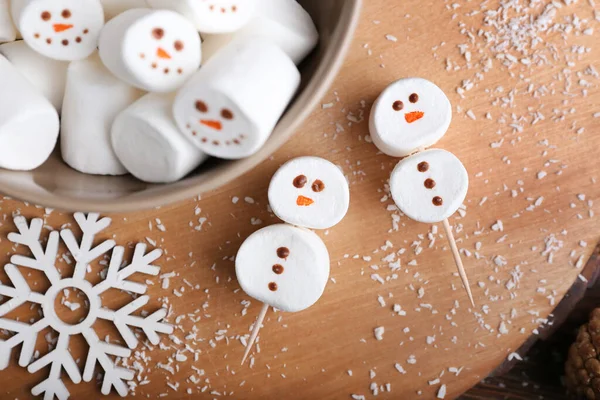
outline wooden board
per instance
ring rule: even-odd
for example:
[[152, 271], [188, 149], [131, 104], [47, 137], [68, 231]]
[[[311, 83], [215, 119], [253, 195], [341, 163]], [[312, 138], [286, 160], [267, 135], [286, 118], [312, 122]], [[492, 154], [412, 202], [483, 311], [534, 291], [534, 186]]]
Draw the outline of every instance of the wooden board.
[[[164, 337], [161, 348], [145, 349], [135, 357], [145, 369], [137, 377], [136, 395], [155, 399], [164, 394], [176, 399], [193, 394], [195, 398], [234, 398], [339, 399], [355, 394], [372, 398], [371, 385], [390, 385], [392, 391], [379, 393], [379, 398], [434, 398], [442, 383], [448, 388], [446, 398], [455, 397], [483, 378], [524, 342], [546, 318], [576, 278], [598, 239], [598, 207], [600, 160], [597, 156], [600, 94], [592, 66], [600, 64], [597, 35], [586, 28], [600, 29], [591, 2], [581, 0], [558, 10], [547, 32], [539, 17], [548, 1], [534, 2], [534, 9], [520, 8], [514, 31], [507, 28], [515, 12], [509, 11], [506, 18], [485, 14], [485, 9], [497, 9], [498, 1], [368, 0], [350, 56], [330, 93], [293, 140], [255, 170], [222, 189], [174, 206], [128, 215], [113, 215], [113, 226], [97, 239], [113, 237], [120, 245], [144, 240], [164, 249], [161, 273], [176, 273], [165, 290], [160, 279], [152, 279], [150, 311], [162, 302], [171, 306], [170, 322], [176, 323], [175, 339]], [[260, 352], [253, 352], [253, 367], [239, 365], [244, 348], [238, 337], [248, 334], [261, 305], [242, 294], [235, 279], [233, 259], [242, 240], [255, 230], [278, 221], [268, 210], [266, 190], [271, 176], [282, 162], [299, 155], [319, 155], [341, 166], [350, 181], [352, 201], [347, 219], [327, 232], [320, 232], [332, 255], [332, 279], [322, 299], [312, 308], [299, 314], [270, 313], [259, 338]], [[386, 181], [397, 160], [379, 154], [368, 139], [367, 119], [371, 103], [389, 82], [408, 75], [432, 79], [448, 93], [456, 111], [450, 132], [438, 145], [455, 153], [470, 171], [471, 184], [464, 215], [452, 218], [478, 306], [472, 310], [460, 283], [441, 227], [415, 223], [398, 214], [386, 194]], [[0, 373], [2, 398], [29, 398], [29, 390], [49, 373], [45, 370], [31, 375], [17, 365], [16, 351], [9, 367]], [[7, 262], [14, 251], [5, 234], [15, 230], [11, 215], [17, 212], [29, 217], [44, 215], [46, 211], [5, 199], [1, 205], [4, 220], [0, 229], [2, 261]], [[544, 40], [535, 47], [509, 51], [518, 63], [511, 63], [494, 41], [479, 36], [480, 29], [494, 37], [512, 37], [514, 47], [534, 36]], [[68, 385], [73, 398], [96, 397], [100, 392], [97, 384]], [[46, 224], [56, 229], [73, 218], [56, 212], [46, 215]], [[74, 339], [71, 345], [81, 366], [85, 361], [84, 347]], [[109, 308], [124, 303], [121, 294], [103, 297]], [[373, 329], [385, 326], [384, 340], [376, 341]], [[97, 282], [101, 265], [94, 265], [88, 278]], [[101, 327], [102, 335], [119, 340], [109, 328]], [[42, 355], [48, 347], [43, 337], [37, 342]], [[59, 262], [65, 277], [73, 266]], [[392, 310], [397, 303], [407, 314], [402, 316]], [[393, 272], [391, 260], [400, 260], [400, 268]], [[460, 97], [456, 87], [470, 88]], [[394, 366], [397, 362], [407, 373], [402, 375]], [[175, 361], [178, 351], [188, 361]], [[157, 365], [173, 367], [174, 375]], [[32, 282], [44, 281], [32, 274]]]

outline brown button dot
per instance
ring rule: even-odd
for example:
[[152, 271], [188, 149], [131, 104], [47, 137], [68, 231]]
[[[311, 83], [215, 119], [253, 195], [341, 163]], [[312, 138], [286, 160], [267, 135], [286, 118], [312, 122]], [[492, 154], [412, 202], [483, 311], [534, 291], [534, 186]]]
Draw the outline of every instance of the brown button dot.
[[219, 146], [220, 144], [221, 143], [217, 140], [214, 140], [212, 143], [214, 144], [212, 145]]
[[183, 72], [184, 71], [180, 68], [178, 68], [177, 73], [181, 75]]
[[170, 71], [169, 68], [165, 68], [164, 71], [165, 74], [169, 74]]
[[269, 290], [273, 291], [277, 291], [277, 287], [278, 288], [276, 283], [274, 282], [270, 282], [268, 285]]
[[286, 247], [281, 247], [277, 249], [277, 256], [282, 259], [287, 259], [290, 253], [290, 250]]
[[279, 275], [283, 273], [284, 272], [284, 268], [283, 266], [279, 264], [275, 264], [272, 268], [272, 269], [274, 273]]
[[294, 179], [293, 184], [296, 188], [302, 188], [306, 185], [307, 181], [307, 177], [303, 175], [299, 175]]
[[63, 41], [61, 42], [63, 46], [67, 46], [69, 45], [69, 41], [67, 39], [63, 39], [65, 40], [61, 40]]
[[51, 18], [51, 13], [47, 11], [43, 11], [41, 15], [41, 19], [45, 21], [49, 21]]
[[178, 40], [179, 41], [175, 41], [174, 46], [175, 50], [179, 52], [183, 50], [184, 48], [184, 44], [183, 42]]
[[425, 172], [429, 170], [429, 164], [426, 162], [422, 162], [418, 164], [418, 168], [417, 166], [419, 172]]
[[414, 93], [410, 95], [409, 100], [411, 103], [415, 103], [419, 101], [419, 97], [418, 94]]
[[53, 43], [52, 42], [52, 40], [53, 39], [50, 38], [46, 39], [46, 43], [49, 44]]
[[443, 204], [443, 199], [441, 197], [437, 196], [433, 198], [432, 203], [436, 206], [442, 206]]
[[197, 132], [196, 131], [192, 131], [193, 136], [196, 136], [197, 134]]
[[429, 178], [425, 180], [424, 185], [427, 189], [432, 189], [436, 186], [436, 182], [434, 180]]
[[241, 144], [239, 143], [241, 142], [237, 139], [234, 139], [233, 142], [237, 145]]
[[236, 12], [237, 10], [237, 5], [236, 7], [235, 5], [231, 7], [232, 12]]
[[312, 190], [315, 192], [322, 192], [325, 188], [325, 184], [320, 180], [316, 180], [312, 185]]
[[141, 59], [145, 59], [145, 54], [144, 53], [140, 53], [140, 55], [139, 55]]
[[84, 34], [88, 34], [89, 32], [89, 30], [88, 29], [84, 29], [83, 32]]
[[208, 139], [205, 137], [204, 136], [201, 140], [202, 143], [207, 143]]
[[82, 40], [81, 37], [76, 37], [75, 41], [78, 43], [81, 43]]
[[34, 36], [34, 38], [38, 39], [39, 37], [40, 39], [40, 34], [39, 33], [35, 33]]
[[404, 105], [402, 101], [395, 101], [393, 104], [393, 109], [396, 111], [401, 111], [404, 107]]
[[196, 109], [200, 112], [205, 113], [208, 111], [208, 107], [204, 101], [198, 100], [195, 104]]
[[156, 63], [152, 63], [151, 66], [154, 70], [155, 69], [157, 68], [157, 64]]
[[228, 109], [222, 109], [221, 114], [221, 116], [225, 119], [229, 120], [233, 119], [234, 116], [232, 111]]

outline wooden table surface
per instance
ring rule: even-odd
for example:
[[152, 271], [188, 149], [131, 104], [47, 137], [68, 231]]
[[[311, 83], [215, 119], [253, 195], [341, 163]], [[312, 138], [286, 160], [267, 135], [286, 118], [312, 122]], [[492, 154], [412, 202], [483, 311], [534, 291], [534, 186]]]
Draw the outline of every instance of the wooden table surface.
[[[435, 398], [443, 384], [449, 398], [456, 397], [483, 378], [522, 344], [547, 318], [577, 276], [599, 237], [598, 204], [600, 169], [600, 130], [598, 80], [600, 57], [597, 40], [599, 6], [591, 0], [555, 1], [556, 11], [547, 8], [551, 1], [502, 0], [505, 12], [491, 13], [499, 7], [498, 1], [443, 0], [366, 0], [361, 23], [345, 66], [329, 94], [294, 139], [252, 172], [219, 190], [173, 206], [129, 215], [112, 215], [113, 225], [97, 239], [112, 237], [121, 245], [141, 241], [164, 249], [161, 274], [175, 272], [166, 289], [161, 278], [152, 278], [150, 311], [165, 303], [170, 309], [168, 321], [176, 325], [173, 337], [164, 336], [161, 347], [142, 346], [128, 365], [137, 364], [135, 395], [150, 398], [169, 397], [260, 399], [317, 399], [372, 398], [376, 387], [383, 399]], [[248, 298], [239, 288], [234, 271], [234, 257], [243, 239], [259, 228], [278, 222], [268, 209], [267, 190], [270, 177], [282, 162], [299, 155], [319, 155], [341, 166], [351, 185], [351, 208], [344, 221], [327, 232], [319, 232], [329, 248], [332, 261], [331, 281], [319, 303], [300, 314], [269, 313], [250, 366], [239, 366], [244, 348], [239, 338], [247, 335], [262, 305]], [[470, 173], [471, 185], [464, 211], [452, 219], [478, 306], [471, 308], [457, 275], [441, 224], [435, 227], [410, 221], [395, 210], [387, 194], [386, 181], [397, 160], [378, 153], [369, 140], [367, 122], [371, 103], [389, 82], [412, 75], [434, 80], [449, 96], [456, 112], [449, 132], [439, 145], [460, 157]], [[15, 230], [11, 215], [43, 216], [48, 226], [57, 229], [74, 218], [7, 199], [0, 204], [4, 218], [0, 231], [2, 260], [6, 263], [15, 250], [5, 235]], [[18, 365], [15, 350], [9, 367], [0, 373], [1, 398], [29, 399], [31, 387], [47, 376], [48, 369], [32, 375]], [[73, 399], [100, 396], [99, 383], [68, 384]], [[75, 338], [70, 345], [81, 367], [85, 362], [84, 348]], [[125, 302], [124, 294], [103, 295], [106, 306], [115, 307]], [[48, 285], [33, 273], [28, 277], [40, 291]], [[96, 283], [102, 266], [94, 264], [88, 278]], [[66, 277], [72, 269], [62, 258], [58, 265]], [[375, 327], [385, 327], [383, 341], [374, 339]], [[43, 335], [37, 342], [41, 354], [49, 350]], [[109, 327], [99, 326], [109, 334], [111, 342], [120, 340]], [[28, 309], [16, 311], [19, 317], [33, 311]]]

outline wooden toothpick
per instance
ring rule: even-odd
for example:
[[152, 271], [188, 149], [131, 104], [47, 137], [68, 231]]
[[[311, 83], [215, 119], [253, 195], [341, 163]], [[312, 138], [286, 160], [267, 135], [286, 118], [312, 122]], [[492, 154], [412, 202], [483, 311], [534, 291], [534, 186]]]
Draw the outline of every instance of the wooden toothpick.
[[452, 229], [448, 220], [449, 219], [444, 219], [443, 224], [445, 229], [446, 235], [450, 243], [451, 248], [457, 268], [463, 284], [466, 290], [472, 305], [475, 307], [473, 296], [471, 291], [467, 275], [463, 265], [457, 245], [452, 232]]
[[267, 313], [269, 308], [269, 304], [264, 304], [258, 316], [256, 321], [248, 343], [247, 344], [244, 355], [242, 359], [241, 364], [243, 365], [250, 352], [253, 345], [257, 337]]

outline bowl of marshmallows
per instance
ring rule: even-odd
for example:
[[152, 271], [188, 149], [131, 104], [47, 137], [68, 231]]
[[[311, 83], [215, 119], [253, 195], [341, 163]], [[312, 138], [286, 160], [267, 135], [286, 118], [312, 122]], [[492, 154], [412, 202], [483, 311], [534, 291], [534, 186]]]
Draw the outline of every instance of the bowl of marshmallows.
[[181, 200], [218, 188], [253, 168], [286, 142], [318, 103], [339, 71], [358, 21], [361, 0], [13, 0], [0, 2], [0, 192], [47, 207], [81, 211], [124, 212], [159, 206]]

